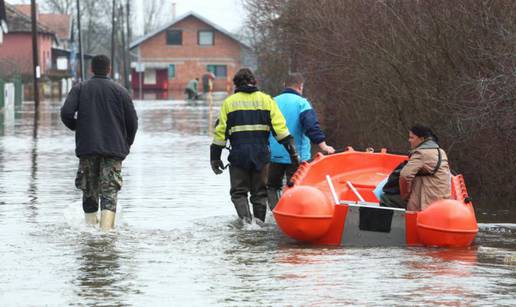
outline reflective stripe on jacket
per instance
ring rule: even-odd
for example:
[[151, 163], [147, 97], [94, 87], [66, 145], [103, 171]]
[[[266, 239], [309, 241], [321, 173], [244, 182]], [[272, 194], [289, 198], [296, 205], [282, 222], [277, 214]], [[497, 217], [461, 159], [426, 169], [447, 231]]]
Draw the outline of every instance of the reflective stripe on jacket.
[[272, 133], [279, 142], [291, 134], [287, 128], [285, 120], [276, 103], [270, 96], [259, 91], [253, 87], [247, 87], [243, 89], [238, 89], [236, 93], [227, 98], [223, 103], [221, 109], [218, 122], [214, 132], [213, 144], [220, 146], [225, 146], [228, 139], [231, 145], [231, 151], [229, 159], [232, 165], [248, 169], [252, 168], [259, 170], [270, 161], [270, 154], [268, 144], [269, 133]]

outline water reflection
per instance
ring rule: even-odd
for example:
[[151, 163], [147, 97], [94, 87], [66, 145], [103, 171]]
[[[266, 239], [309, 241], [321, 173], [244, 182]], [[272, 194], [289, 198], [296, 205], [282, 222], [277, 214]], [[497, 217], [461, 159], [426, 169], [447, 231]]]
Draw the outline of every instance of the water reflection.
[[79, 241], [78, 252], [78, 256], [79, 266], [77, 275], [72, 282], [77, 285], [76, 292], [79, 297], [81, 302], [94, 303], [98, 305], [123, 306], [128, 305], [125, 301], [125, 296], [129, 290], [125, 282], [130, 278], [130, 274], [122, 271], [117, 243], [116, 235], [95, 235], [82, 233], [86, 237]]
[[141, 306], [180, 305], [184, 306], [327, 305], [366, 305], [373, 306], [396, 305], [514, 305], [516, 271], [507, 259], [516, 253], [516, 224], [482, 224], [473, 248], [464, 250], [415, 248], [349, 248], [306, 245], [294, 242], [280, 232], [269, 215], [265, 227], [243, 227], [236, 221], [234, 209], [229, 198], [227, 173], [214, 177], [208, 163], [211, 132], [221, 100], [211, 104], [207, 101], [136, 101], [141, 128], [130, 154], [124, 162], [124, 187], [120, 194], [121, 220], [115, 232], [106, 234], [84, 225], [79, 191], [73, 185], [77, 162], [74, 152], [74, 134], [63, 127], [59, 118], [60, 102], [43, 102], [39, 116], [35, 120], [32, 104], [24, 104], [11, 123], [6, 124], [0, 111], [0, 152], [0, 240], [3, 245], [0, 255], [0, 301], [3, 305], [128, 305]]
[[[460, 262], [461, 265], [469, 265], [473, 266], [477, 264], [478, 258], [478, 247], [474, 246], [473, 247], [461, 248], [425, 248], [422, 250], [422, 254], [432, 258], [437, 263], [445, 263]], [[442, 272], [440, 273], [446, 274], [446, 272]]]
[[29, 206], [28, 205], [29, 213], [29, 217], [33, 222], [37, 216], [37, 212], [38, 206], [37, 207], [38, 197], [38, 187], [37, 183], [38, 165], [38, 140], [39, 118], [39, 114], [35, 112], [34, 117], [32, 140], [32, 147], [30, 157], [31, 164], [30, 169], [30, 176], [28, 188]]

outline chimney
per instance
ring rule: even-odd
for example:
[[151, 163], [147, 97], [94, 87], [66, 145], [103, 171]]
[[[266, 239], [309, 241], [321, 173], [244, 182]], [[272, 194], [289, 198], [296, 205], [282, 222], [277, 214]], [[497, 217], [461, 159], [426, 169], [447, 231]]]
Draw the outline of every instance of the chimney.
[[172, 4], [172, 20], [173, 22], [176, 18], [176, 4], [174, 1]]

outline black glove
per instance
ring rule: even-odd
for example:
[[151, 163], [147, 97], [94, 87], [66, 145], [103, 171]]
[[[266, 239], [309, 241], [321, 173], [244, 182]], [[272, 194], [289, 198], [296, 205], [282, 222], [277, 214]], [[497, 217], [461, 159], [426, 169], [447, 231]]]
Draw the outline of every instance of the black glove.
[[223, 162], [220, 160], [212, 160], [211, 162], [210, 160], [211, 166], [211, 167], [214, 173], [217, 174], [217, 175], [222, 173], [224, 168]]
[[210, 161], [211, 167], [214, 173], [216, 174], [220, 174], [223, 172], [224, 166], [222, 160], [221, 162], [221, 157], [222, 149], [225, 147], [219, 145], [211, 144], [210, 149]]
[[300, 165], [300, 158], [296, 150], [293, 136], [289, 136], [285, 138], [280, 142], [285, 148], [289, 154], [291, 160], [291, 164], [296, 168]]

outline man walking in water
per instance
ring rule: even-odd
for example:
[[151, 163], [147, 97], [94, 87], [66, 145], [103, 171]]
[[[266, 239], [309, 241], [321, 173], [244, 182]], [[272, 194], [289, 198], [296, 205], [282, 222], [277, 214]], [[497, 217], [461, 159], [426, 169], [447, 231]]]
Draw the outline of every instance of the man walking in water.
[[187, 84], [185, 90], [186, 95], [187, 94], [189, 100], [193, 99], [197, 100], [199, 96], [198, 93], [198, 88], [199, 78], [197, 78], [190, 80]]
[[[279, 108], [286, 120], [287, 126], [295, 141], [295, 145], [299, 152], [301, 161], [308, 161], [311, 157], [311, 143], [317, 144], [319, 149], [325, 153], [330, 154], [335, 152], [334, 148], [326, 144], [325, 139], [325, 135], [321, 129], [316, 115], [309, 101], [303, 97], [304, 79], [301, 73], [291, 73], [288, 77], [285, 83], [285, 88], [282, 93], [274, 98], [277, 103]], [[283, 179], [285, 175], [288, 183], [297, 169], [297, 165], [292, 165], [289, 155], [279, 143], [272, 136], [270, 139], [271, 155], [271, 163], [269, 169], [269, 175], [267, 185], [270, 209], [273, 210], [279, 199], [281, 190], [283, 187]]]
[[294, 141], [287, 128], [285, 120], [276, 103], [271, 97], [258, 90], [255, 78], [251, 70], [244, 68], [239, 70], [233, 78], [233, 82], [236, 88], [235, 93], [226, 99], [222, 105], [218, 122], [214, 132], [214, 136], [210, 154], [211, 166], [215, 174], [221, 174], [224, 167], [221, 158], [221, 153], [228, 139], [232, 147], [228, 158], [230, 165], [231, 198], [239, 217], [249, 224], [252, 219], [248, 202], [248, 192], [252, 203], [254, 217], [263, 222], [265, 221], [267, 202], [267, 194], [266, 185], [268, 164], [270, 160], [270, 154], [268, 144], [268, 139], [271, 131], [277, 141], [284, 146], [289, 154], [293, 164], [299, 164], [299, 159], [294, 145]]
[[127, 90], [107, 77], [111, 70], [110, 59], [103, 55], [98, 55], [92, 58], [91, 69], [94, 75], [91, 79], [80, 83], [73, 87], [61, 109], [61, 120], [70, 130], [75, 131], [76, 149], [76, 155], [80, 160], [75, 184], [77, 188], [83, 190], [83, 209], [85, 213], [85, 219], [88, 224], [96, 224], [100, 198], [101, 215], [100, 227], [105, 230], [113, 228], [117, 203], [117, 194], [122, 186], [122, 179], [121, 172], [122, 162], [129, 153], [130, 147], [133, 143], [138, 125], [138, 120], [132, 100]]

